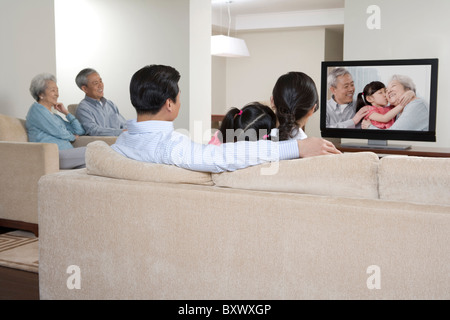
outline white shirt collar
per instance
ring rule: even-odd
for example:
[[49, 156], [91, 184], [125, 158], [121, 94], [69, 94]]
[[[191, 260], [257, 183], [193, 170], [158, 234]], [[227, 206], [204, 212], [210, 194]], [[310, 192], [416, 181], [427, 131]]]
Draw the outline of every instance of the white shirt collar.
[[138, 122], [135, 118], [127, 121], [127, 127], [130, 134], [148, 133], [153, 132], [171, 133], [174, 130], [173, 121], [160, 121], [154, 120]]

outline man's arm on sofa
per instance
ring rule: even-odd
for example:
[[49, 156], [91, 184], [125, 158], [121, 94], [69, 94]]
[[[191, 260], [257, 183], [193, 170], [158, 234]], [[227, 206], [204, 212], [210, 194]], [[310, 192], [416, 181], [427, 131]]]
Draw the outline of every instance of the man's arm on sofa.
[[306, 139], [301, 140], [297, 140], [299, 152], [299, 158], [305, 158], [323, 155], [340, 154], [341, 152], [335, 147], [333, 143], [327, 140], [320, 138], [315, 137], [311, 137]]

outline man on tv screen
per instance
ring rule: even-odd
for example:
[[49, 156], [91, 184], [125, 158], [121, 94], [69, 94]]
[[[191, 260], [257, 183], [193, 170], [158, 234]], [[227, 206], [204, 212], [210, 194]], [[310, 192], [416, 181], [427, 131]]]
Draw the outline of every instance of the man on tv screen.
[[336, 68], [329, 73], [327, 81], [330, 90], [332, 94], [332, 98], [327, 101], [326, 120], [326, 128], [361, 128], [361, 121], [369, 111], [369, 107], [363, 107], [356, 113], [356, 104], [354, 100], [355, 87], [352, 76], [346, 68]]

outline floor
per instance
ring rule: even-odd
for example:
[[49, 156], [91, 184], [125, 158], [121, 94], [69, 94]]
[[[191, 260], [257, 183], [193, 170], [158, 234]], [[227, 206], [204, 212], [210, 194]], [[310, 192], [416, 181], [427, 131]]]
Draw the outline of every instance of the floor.
[[[37, 273], [28, 272], [14, 269], [10, 268], [0, 267], [0, 300], [39, 300], [39, 278]], [[0, 227], [0, 233], [4, 233], [9, 232], [14, 230], [10, 229]]]

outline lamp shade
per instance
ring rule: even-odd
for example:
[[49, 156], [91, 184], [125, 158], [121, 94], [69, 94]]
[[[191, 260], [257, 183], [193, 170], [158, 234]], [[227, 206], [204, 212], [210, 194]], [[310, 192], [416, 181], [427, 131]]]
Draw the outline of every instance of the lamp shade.
[[250, 56], [249, 52], [244, 40], [242, 39], [221, 35], [211, 36], [211, 54], [216, 56], [229, 57], [246, 57]]

